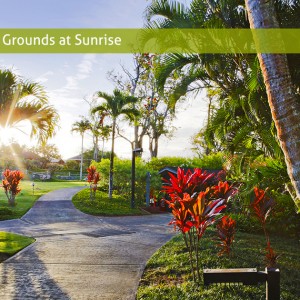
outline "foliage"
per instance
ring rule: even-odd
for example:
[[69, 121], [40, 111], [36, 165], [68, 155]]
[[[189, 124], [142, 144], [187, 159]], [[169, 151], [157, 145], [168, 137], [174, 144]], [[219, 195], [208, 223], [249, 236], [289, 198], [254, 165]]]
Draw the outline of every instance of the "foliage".
[[188, 193], [189, 195], [193, 195], [193, 194], [201, 191], [205, 191], [208, 186], [213, 186], [218, 180], [217, 176], [213, 173], [208, 173], [197, 168], [193, 171], [189, 170], [185, 173], [184, 169], [178, 168], [176, 176], [169, 172], [170, 180], [164, 179], [166, 184], [163, 186], [163, 190], [172, 198], [176, 199], [178, 197], [182, 199], [184, 194]]
[[204, 234], [208, 226], [214, 223], [217, 216], [225, 209], [227, 200], [235, 192], [228, 192], [234, 188], [226, 183], [215, 186], [218, 176], [204, 172], [200, 169], [196, 169], [193, 173], [189, 171], [185, 173], [183, 169], [178, 168], [177, 177], [170, 173], [170, 179], [166, 180], [167, 184], [163, 186], [163, 190], [168, 194], [171, 199], [170, 201], [166, 201], [171, 209], [174, 217], [170, 224], [173, 224], [175, 228], [181, 231], [187, 248], [189, 253], [190, 263], [194, 281], [200, 281], [200, 267], [199, 263], [200, 247], [200, 241]]
[[35, 239], [33, 238], [20, 235], [12, 233], [0, 231], [0, 263], [1, 261], [1, 256], [6, 258], [13, 255], [29, 245], [35, 241]]
[[79, 171], [80, 169], [80, 163], [79, 165], [78, 161], [71, 160], [67, 160], [63, 166], [62, 165], [62, 170], [66, 170]]
[[54, 136], [55, 131], [59, 118], [58, 114], [54, 107], [49, 105], [47, 96], [42, 86], [34, 82], [28, 80], [24, 80], [15, 74], [11, 70], [5, 69], [7, 70], [0, 70], [0, 92], [1, 96], [0, 107], [0, 128], [4, 130], [7, 127], [12, 127], [24, 120], [28, 120], [31, 125], [31, 137], [36, 136], [39, 142], [44, 143], [50, 138]]
[[90, 185], [90, 199], [91, 201], [95, 199], [96, 192], [97, 190], [97, 186], [100, 179], [100, 173], [98, 172], [97, 171], [95, 166], [90, 166], [87, 170], [88, 173], [87, 180]]
[[134, 54], [133, 58], [134, 70], [131, 72], [122, 66], [123, 71], [122, 74], [109, 73], [110, 79], [115, 82], [115, 83], [119, 89], [127, 91], [130, 95], [135, 96], [138, 100], [133, 106], [139, 111], [139, 115], [135, 117], [133, 122], [134, 128], [134, 140], [130, 139], [122, 133], [122, 132], [118, 127], [118, 132], [119, 136], [130, 142], [132, 149], [137, 148], [143, 148], [144, 137], [148, 135], [148, 147], [151, 157], [158, 157], [159, 141], [162, 136], [170, 137], [175, 128], [172, 125], [173, 120], [175, 115], [174, 110], [170, 107], [168, 99], [173, 86], [174, 79], [173, 78], [168, 81], [168, 86], [163, 89], [159, 89], [155, 72], [160, 63], [159, 55], [144, 53], [142, 54]]
[[[212, 285], [208, 288], [201, 285], [197, 285], [193, 282], [191, 273], [189, 267], [189, 254], [184, 250], [185, 244], [182, 235], [177, 235], [157, 251], [153, 255], [147, 263], [145, 270], [142, 276], [137, 294], [137, 299], [142, 300], [149, 300], [190, 299], [194, 300], [203, 299], [207, 300], [226, 299], [234, 300], [249, 299], [265, 299], [265, 293], [266, 289], [265, 285], [254, 285], [256, 286], [218, 284]], [[261, 252], [261, 245], [264, 241], [264, 236], [260, 234], [254, 234], [242, 233], [237, 231], [235, 239], [236, 241], [233, 255], [229, 257], [225, 256], [221, 257], [217, 256], [219, 249], [211, 242], [215, 235], [215, 231], [210, 227], [202, 239], [201, 255], [201, 259], [205, 268], [219, 269], [238, 268], [256, 268], [263, 271], [265, 267], [263, 263], [264, 252]], [[300, 265], [298, 257], [299, 247], [299, 240], [277, 237], [274, 241], [274, 246], [281, 253], [285, 254], [281, 256], [280, 263], [280, 279], [281, 299], [290, 300], [298, 299], [300, 295]]]
[[148, 163], [149, 167], [159, 171], [161, 169], [168, 166], [170, 167], [193, 168], [211, 169], [216, 170], [220, 169], [220, 171], [223, 167], [223, 163], [225, 162], [224, 154], [220, 152], [219, 153], [215, 153], [208, 155], [206, 155], [200, 158], [194, 158], [174, 157], [170, 157], [152, 158]]
[[109, 198], [106, 193], [100, 191], [96, 194], [94, 199], [91, 201], [89, 198], [89, 189], [84, 189], [76, 194], [73, 198], [72, 201], [76, 208], [85, 213], [93, 215], [104, 215], [108, 216], [127, 215], [140, 215], [142, 214], [141, 210], [137, 209], [132, 209], [130, 203], [130, 199], [124, 197], [120, 195], [113, 194], [112, 200]]
[[[135, 175], [136, 179], [135, 186], [135, 197], [137, 205], [144, 206], [145, 202], [146, 180], [147, 172], [150, 172], [151, 176], [151, 188], [155, 191], [156, 195], [160, 191], [161, 185], [161, 179], [157, 171], [150, 169], [146, 163], [141, 159], [137, 157], [135, 164]], [[115, 194], [121, 195], [126, 199], [131, 199], [131, 174], [132, 164], [131, 160], [126, 159], [122, 159], [116, 158], [114, 165], [114, 188]], [[101, 178], [99, 184], [101, 190], [107, 190], [108, 183], [109, 179], [109, 166], [110, 162], [109, 159], [103, 159], [100, 163], [93, 162], [92, 165], [97, 167], [97, 171], [101, 173]]]
[[225, 254], [229, 256], [232, 250], [232, 245], [234, 240], [234, 236], [236, 231], [236, 222], [231, 217], [227, 216], [223, 216], [217, 225], [218, 245], [221, 248], [217, 256], [221, 256]]
[[122, 115], [125, 116], [131, 120], [140, 113], [134, 108], [134, 104], [139, 100], [136, 97], [130, 96], [124, 93], [117, 89], [115, 89], [112, 95], [102, 92], [101, 91], [97, 92], [97, 96], [102, 99], [103, 99], [103, 103], [97, 106], [92, 109], [92, 113], [101, 115], [102, 117], [109, 116], [112, 120], [112, 126], [111, 124], [112, 132], [112, 138], [111, 153], [109, 171], [110, 169], [109, 178], [109, 189], [108, 194], [111, 199], [113, 191], [114, 165], [114, 152], [115, 136], [117, 123], [117, 119], [121, 117]]
[[10, 208], [6, 207], [0, 207], [0, 220], [4, 220], [11, 217], [13, 215], [13, 211]]
[[47, 170], [50, 174], [51, 178], [53, 177], [54, 173], [60, 171], [62, 168], [62, 166], [56, 163], [48, 163], [46, 166]]
[[20, 193], [21, 190], [19, 186], [21, 180], [24, 176], [23, 173], [18, 170], [12, 170], [6, 169], [2, 174], [4, 178], [2, 181], [2, 186], [4, 190], [8, 200], [8, 204], [11, 206], [15, 206], [15, 198], [18, 193]]
[[255, 186], [254, 191], [255, 197], [253, 202], [251, 204], [251, 208], [253, 212], [255, 217], [259, 220], [263, 229], [265, 235], [267, 246], [266, 251], [267, 251], [266, 255], [266, 259], [267, 267], [275, 267], [276, 265], [276, 260], [279, 256], [274, 253], [274, 251], [271, 246], [270, 241], [269, 234], [267, 231], [266, 225], [266, 221], [271, 211], [274, 208], [275, 204], [275, 200], [270, 197], [266, 194], [266, 190], [262, 190], [256, 187]]
[[52, 144], [44, 144], [42, 145], [38, 145], [40, 146], [30, 148], [31, 153], [35, 154], [37, 158], [37, 159], [41, 164], [41, 168], [46, 168], [47, 164], [50, 163], [51, 163], [51, 159], [60, 159], [61, 157], [59, 153], [59, 151], [56, 145]]

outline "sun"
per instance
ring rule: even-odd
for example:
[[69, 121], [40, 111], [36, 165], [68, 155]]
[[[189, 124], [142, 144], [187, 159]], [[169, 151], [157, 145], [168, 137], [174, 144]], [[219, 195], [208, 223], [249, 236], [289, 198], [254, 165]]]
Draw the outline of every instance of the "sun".
[[26, 145], [30, 143], [29, 131], [27, 127], [27, 124], [22, 124], [22, 126], [14, 127], [0, 127], [0, 145], [8, 145], [12, 143], [12, 142], [16, 142], [21, 145]]
[[13, 137], [13, 132], [12, 132], [13, 130], [9, 127], [4, 127], [6, 128], [0, 127], [0, 144], [6, 145], [10, 143], [10, 142]]

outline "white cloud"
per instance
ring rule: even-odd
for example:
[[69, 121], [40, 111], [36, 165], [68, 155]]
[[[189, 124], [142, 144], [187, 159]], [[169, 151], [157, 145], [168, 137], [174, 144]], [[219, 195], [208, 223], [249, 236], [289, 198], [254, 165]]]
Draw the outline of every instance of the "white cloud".
[[54, 75], [54, 72], [52, 71], [48, 71], [44, 73], [35, 79], [34, 81], [40, 83], [44, 83], [48, 81], [49, 80], [48, 76], [49, 77]]
[[61, 94], [63, 94], [68, 95], [71, 91], [80, 90], [80, 81], [84, 80], [90, 77], [90, 76], [93, 71], [93, 66], [97, 64], [96, 54], [85, 54], [82, 59], [80, 63], [76, 66], [75, 75], [70, 75], [65, 77], [66, 83], [67, 84], [60, 89], [56, 91], [60, 93]]

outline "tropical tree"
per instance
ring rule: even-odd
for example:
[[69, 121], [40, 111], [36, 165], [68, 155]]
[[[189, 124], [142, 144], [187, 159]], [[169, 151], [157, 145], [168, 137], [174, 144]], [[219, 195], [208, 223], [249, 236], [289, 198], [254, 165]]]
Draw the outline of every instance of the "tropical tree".
[[174, 128], [171, 125], [174, 118], [174, 110], [167, 104], [169, 103], [168, 98], [172, 90], [174, 80], [169, 79], [168, 86], [160, 90], [155, 75], [155, 68], [160, 65], [159, 56], [146, 53], [142, 54], [135, 54], [133, 57], [134, 70], [131, 72], [122, 66], [123, 74], [116, 74], [113, 72], [109, 72], [109, 78], [114, 81], [118, 88], [122, 90], [126, 90], [129, 94], [138, 98], [138, 102], [133, 105], [140, 113], [133, 121], [134, 129], [134, 140], [129, 139], [117, 126], [118, 135], [128, 141], [131, 145], [132, 149], [137, 148], [143, 148], [143, 141], [145, 136], [148, 136], [149, 140], [149, 149], [151, 157], [157, 157], [158, 153], [158, 143], [161, 136], [170, 136]]
[[[273, 129], [277, 121], [271, 114], [267, 100], [270, 96], [270, 90], [266, 90], [263, 82], [263, 78], [256, 55], [238, 54], [168, 54], [163, 57], [160, 67], [157, 72], [158, 81], [164, 86], [169, 76], [175, 73], [180, 74], [178, 86], [170, 100], [175, 105], [180, 96], [190, 91], [208, 87], [217, 90], [219, 101], [209, 116], [205, 132], [206, 141], [213, 145], [221, 145], [224, 150], [228, 150], [232, 153], [242, 153], [248, 155], [263, 153], [275, 157], [282, 157], [281, 152], [277, 144], [281, 139], [281, 144], [285, 138], [284, 134], [288, 133], [290, 145], [284, 147], [292, 149], [292, 154], [285, 155], [290, 164], [294, 165], [293, 170], [289, 167], [292, 180], [300, 186], [299, 176], [300, 172], [296, 167], [297, 163], [296, 159], [299, 155], [298, 144], [294, 142], [296, 135], [290, 133], [291, 123], [283, 121], [286, 126], [284, 131], [279, 131], [276, 125], [279, 136], [277, 137]], [[148, 27], [153, 28], [250, 28], [248, 20], [245, 16], [246, 12], [243, 1], [237, 0], [206, 1], [196, 0], [191, 1], [190, 7], [186, 7], [176, 1], [158, 0], [152, 2], [147, 9]], [[291, 1], [275, 0], [270, 5], [274, 8], [271, 12], [278, 16], [281, 27], [300, 27], [299, 18], [300, 7], [299, 0]], [[290, 91], [289, 96], [299, 90], [299, 69], [300, 57], [296, 55], [289, 55], [285, 60], [285, 68], [278, 67], [277, 61], [273, 61], [277, 66], [279, 71], [285, 72], [288, 66], [291, 71], [291, 75], [286, 77], [289, 81]], [[265, 1], [250, 1], [253, 12], [257, 13], [257, 4]], [[298, 106], [286, 104], [292, 110], [283, 114], [292, 116], [291, 111], [298, 111]], [[272, 76], [277, 78], [270, 63], [267, 70], [272, 71]], [[266, 17], [270, 18], [268, 9], [265, 9]], [[275, 27], [273, 21], [269, 23], [269, 27]], [[281, 89], [281, 85], [277, 83], [277, 88]], [[300, 132], [297, 126], [293, 130]], [[277, 59], [282, 56], [272, 56]], [[276, 96], [283, 94], [275, 92]]]
[[109, 198], [112, 198], [113, 186], [113, 178], [114, 158], [114, 154], [115, 138], [117, 119], [122, 115], [128, 116], [132, 121], [134, 116], [138, 115], [138, 111], [131, 106], [137, 102], [137, 98], [123, 93], [119, 90], [115, 89], [112, 95], [100, 91], [96, 93], [98, 97], [103, 99], [104, 101], [103, 103], [95, 107], [92, 111], [93, 114], [99, 113], [102, 115], [106, 115], [112, 118], [112, 139], [111, 150], [110, 165], [109, 188]]
[[47, 96], [42, 86], [34, 82], [23, 79], [12, 72], [10, 69], [0, 70], [0, 129], [5, 131], [8, 127], [15, 127], [19, 123], [26, 120], [30, 122], [31, 126], [31, 137], [36, 137], [40, 143], [45, 143], [47, 139], [53, 137], [55, 132], [55, 128], [58, 124], [59, 116], [53, 106], [49, 105]]
[[90, 122], [87, 119], [83, 118], [81, 119], [83, 120], [77, 121], [72, 125], [72, 129], [70, 129], [74, 132], [79, 132], [81, 136], [81, 154], [80, 171], [80, 180], [82, 180], [83, 164], [83, 151], [84, 133], [88, 130], [90, 130], [91, 126]]
[[[300, 114], [300, 107], [299, 94], [296, 93], [289, 68], [287, 56], [284, 54], [270, 54], [258, 53], [258, 57], [264, 80], [267, 92], [269, 104], [275, 124], [279, 141], [284, 154], [289, 176], [296, 192], [297, 199], [300, 199], [300, 126], [299, 120]], [[280, 28], [277, 18], [274, 2], [267, 0], [245, 0], [251, 28]], [[256, 39], [256, 43], [261, 43], [262, 41]], [[282, 43], [279, 39], [276, 43]], [[299, 2], [298, 9], [299, 11]]]

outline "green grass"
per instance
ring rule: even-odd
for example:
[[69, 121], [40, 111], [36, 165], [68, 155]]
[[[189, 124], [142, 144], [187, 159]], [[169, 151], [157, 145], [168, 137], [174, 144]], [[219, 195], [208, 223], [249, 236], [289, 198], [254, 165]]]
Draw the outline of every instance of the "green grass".
[[35, 182], [34, 191], [34, 195], [33, 192], [32, 185], [32, 181], [22, 181], [20, 186], [22, 190], [16, 197], [16, 206], [12, 207], [8, 207], [7, 198], [2, 188], [0, 191], [0, 220], [14, 219], [22, 217], [33, 205], [38, 198], [43, 195], [51, 191], [69, 187], [82, 186], [87, 183], [77, 181], [77, 182], [68, 181], [60, 182]]
[[93, 215], [119, 216], [126, 215], [139, 215], [144, 214], [137, 208], [131, 209], [129, 200], [125, 199], [118, 195], [113, 195], [113, 199], [109, 199], [107, 193], [99, 191], [96, 192], [96, 196], [94, 200], [90, 200], [90, 189], [84, 189], [79, 192], [73, 197], [72, 201], [76, 208], [85, 213]]
[[[137, 299], [156, 299], [165, 300], [174, 299], [175, 300], [196, 299], [214, 300], [219, 299], [265, 299], [265, 285], [254, 286], [232, 285], [212, 285], [208, 287], [203, 287], [203, 284], [198, 285], [193, 283], [190, 271], [188, 258], [182, 237], [178, 235], [156, 252], [148, 262], [144, 273], [140, 282]], [[264, 252], [265, 244], [264, 237], [260, 235], [241, 233], [236, 233], [236, 239], [232, 258], [221, 258], [216, 255], [218, 251], [214, 245], [214, 233], [210, 229], [205, 235], [201, 243], [201, 263], [203, 268], [251, 268], [256, 267], [260, 270], [264, 270]], [[279, 261], [279, 266], [281, 274], [281, 299], [290, 300], [300, 299], [300, 262], [298, 257], [299, 249], [299, 240], [294, 240], [275, 237], [271, 237], [271, 242], [275, 252], [281, 254]]]
[[15, 254], [35, 241], [35, 239], [28, 237], [20, 235], [7, 232], [0, 232], [0, 262]]

